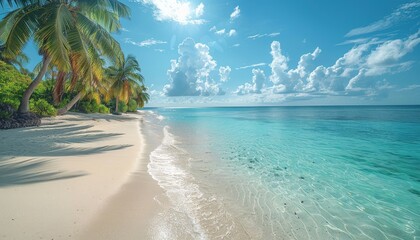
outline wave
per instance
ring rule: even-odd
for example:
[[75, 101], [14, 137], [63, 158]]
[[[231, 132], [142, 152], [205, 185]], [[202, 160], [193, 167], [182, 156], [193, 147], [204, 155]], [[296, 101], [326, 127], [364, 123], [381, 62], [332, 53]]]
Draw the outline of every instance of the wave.
[[180, 216], [175, 219], [188, 219], [189, 223], [183, 223], [183, 227], [191, 225], [190, 234], [193, 239], [220, 239], [238, 237], [242, 234], [246, 234], [240, 239], [248, 239], [246, 233], [241, 232], [230, 213], [226, 211], [221, 198], [214, 194], [207, 194], [200, 190], [200, 186], [192, 174], [188, 170], [189, 161], [191, 157], [186, 151], [178, 147], [176, 139], [169, 131], [169, 126], [165, 126], [163, 129], [164, 136], [161, 145], [154, 150], [150, 155], [150, 161], [148, 165], [148, 172], [158, 183], [165, 191], [170, 200], [172, 212]]

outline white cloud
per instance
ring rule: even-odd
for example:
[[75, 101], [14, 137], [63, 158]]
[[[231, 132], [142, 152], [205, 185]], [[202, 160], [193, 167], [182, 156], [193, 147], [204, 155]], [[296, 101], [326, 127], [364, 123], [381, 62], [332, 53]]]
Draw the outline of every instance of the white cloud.
[[420, 42], [419, 34], [420, 36], [420, 30], [418, 32], [410, 36], [405, 40], [397, 39], [395, 40], [387, 41], [380, 45], [368, 56], [367, 60], [367, 64], [371, 66], [388, 64], [389, 63], [395, 63], [408, 53], [412, 51]]
[[201, 3], [196, 7], [195, 12], [195, 16], [197, 17], [201, 17], [204, 13], [204, 7], [205, 7], [203, 3]]
[[263, 34], [259, 34], [251, 35], [246, 38], [254, 40], [256, 39], [266, 37], [275, 37], [281, 34], [278, 32], [272, 32], [274, 33]]
[[151, 39], [147, 39], [143, 41], [139, 42], [136, 42], [132, 40], [127, 38], [126, 40], [125, 38], [125, 43], [127, 43], [138, 46], [143, 47], [147, 47], [159, 44], [164, 44], [168, 43], [166, 41], [156, 40], [152, 38]]
[[239, 47], [240, 45], [241, 44], [237, 43], [232, 46], [234, 47]]
[[236, 31], [235, 29], [231, 29], [228, 34], [229, 37], [235, 36], [237, 32]]
[[372, 39], [369, 38], [356, 38], [358, 39], [353, 39], [347, 40], [336, 45], [338, 46], [342, 45], [346, 45], [351, 44], [349, 45], [362, 44], [368, 42]]
[[218, 30], [214, 25], [211, 29], [210, 27], [210, 31], [215, 33], [216, 34], [220, 36], [226, 36], [231, 37], [236, 35], [237, 33], [236, 29], [234, 29], [226, 30], [225, 28]]
[[171, 0], [133, 0], [136, 2], [152, 6], [154, 12], [154, 16], [156, 20], [161, 21], [173, 21], [183, 25], [190, 24], [203, 24], [206, 20], [198, 18], [204, 14], [204, 4], [200, 3], [196, 8], [191, 8], [191, 4], [189, 1]]
[[420, 6], [419, 0], [414, 2], [408, 3], [402, 5], [397, 9], [389, 15], [382, 19], [366, 26], [353, 29], [346, 34], [347, 37], [350, 37], [365, 34], [371, 33], [383, 30], [388, 28], [400, 21], [406, 19], [414, 18], [418, 17]]
[[226, 31], [225, 29], [220, 29], [222, 30], [218, 30], [214, 32], [218, 35], [223, 35], [227, 32]]
[[244, 69], [257, 67], [262, 66], [268, 65], [265, 63], [255, 63], [257, 64], [246, 65], [248, 66], [237, 67], [236, 70], [240, 70]]
[[224, 67], [222, 65], [219, 69], [220, 82], [227, 82], [229, 79], [230, 78], [231, 68], [228, 66]]
[[316, 58], [320, 54], [321, 50], [317, 47], [312, 53], [302, 54], [296, 68], [290, 70], [288, 65], [289, 59], [282, 52], [280, 43], [275, 41], [271, 45], [271, 53], [273, 60], [270, 65], [271, 69], [270, 79], [274, 86], [267, 88], [273, 93], [287, 94], [292, 93], [310, 93], [313, 95], [332, 95], [341, 96], [345, 95], [352, 96], [379, 96], [387, 91], [392, 87], [387, 81], [379, 80], [378, 77], [386, 73], [394, 74], [409, 69], [412, 65], [412, 61], [404, 61], [403, 57], [414, 50], [414, 49], [420, 42], [420, 31], [411, 35], [404, 39], [399, 39], [384, 41], [380, 41], [375, 39], [356, 45], [336, 60], [334, 64], [328, 67], [322, 66], [312, 66]]
[[364, 77], [365, 69], [363, 68], [359, 70], [358, 74], [349, 80], [348, 84], [345, 89], [348, 91], [360, 90], [358, 89], [360, 88], [355, 87], [358, 81], [359, 81]]
[[179, 58], [176, 60], [171, 60], [171, 68], [167, 71], [170, 83], [164, 86], [163, 92], [167, 96], [200, 96], [222, 95], [224, 92], [217, 83], [210, 79], [210, 73], [216, 68], [217, 64], [216, 62], [210, 54], [210, 50], [207, 45], [200, 43], [195, 43], [193, 39], [187, 37], [178, 47]]
[[236, 6], [230, 16], [231, 21], [232, 21], [240, 16], [240, 10], [239, 6]]
[[129, 30], [125, 28], [121, 28], [120, 30], [124, 32], [129, 32]]
[[275, 41], [273, 41], [271, 45], [271, 54], [273, 59], [271, 64], [270, 65], [272, 72], [271, 76], [270, 74], [270, 79], [273, 84], [277, 85], [281, 84], [284, 85], [288, 85], [286, 81], [288, 81], [287, 72], [288, 66], [287, 61], [288, 63], [288, 58], [282, 54], [280, 43], [281, 42]]
[[253, 75], [252, 79], [252, 83], [246, 83], [242, 85], [238, 86], [237, 90], [233, 93], [235, 93], [239, 95], [244, 95], [253, 93], [257, 94], [261, 94], [261, 91], [264, 86], [264, 83], [266, 79], [266, 77], [263, 70], [259, 69], [252, 69], [252, 73]]
[[413, 84], [411, 85], [410, 85], [407, 87], [401, 89], [398, 91], [409, 91], [414, 90], [420, 88], [420, 84]]

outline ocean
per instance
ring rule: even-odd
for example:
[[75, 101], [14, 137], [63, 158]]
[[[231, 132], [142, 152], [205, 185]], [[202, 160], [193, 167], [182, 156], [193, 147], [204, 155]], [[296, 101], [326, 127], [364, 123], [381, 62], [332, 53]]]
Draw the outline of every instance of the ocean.
[[420, 239], [420, 106], [329, 106], [325, 107], [232, 107], [210, 108], [160, 108], [145, 110], [147, 123], [157, 125], [162, 137], [161, 144], [151, 153], [148, 171], [164, 190], [171, 204], [170, 211], [161, 214], [162, 223], [181, 226], [183, 233], [172, 233], [174, 237], [187, 235], [190, 239]]

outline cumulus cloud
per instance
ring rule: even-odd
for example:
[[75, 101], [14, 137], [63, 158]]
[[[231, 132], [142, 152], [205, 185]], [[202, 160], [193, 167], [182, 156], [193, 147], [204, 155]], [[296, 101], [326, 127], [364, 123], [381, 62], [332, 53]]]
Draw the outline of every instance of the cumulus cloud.
[[216, 62], [210, 54], [210, 50], [208, 46], [201, 43], [196, 43], [192, 38], [186, 38], [178, 47], [179, 58], [176, 60], [171, 60], [171, 66], [167, 73], [169, 78], [169, 84], [165, 84], [163, 91], [166, 96], [198, 96], [223, 95], [225, 92], [221, 89], [220, 84], [213, 81], [210, 77], [210, 73], [216, 68], [217, 64]]
[[384, 41], [380, 41], [373, 39], [367, 42], [361, 44], [357, 44], [335, 61], [333, 65], [327, 67], [322, 65], [316, 66], [312, 65], [321, 52], [319, 48], [310, 53], [302, 54], [296, 68], [290, 69], [288, 65], [289, 59], [282, 52], [281, 46], [279, 42], [273, 41], [271, 45], [271, 54], [273, 59], [270, 65], [272, 74], [268, 77], [273, 84], [273, 86], [269, 88], [272, 93], [279, 93], [283, 94], [292, 93], [306, 93], [328, 95], [355, 95], [374, 96], [386, 91], [391, 87], [387, 81], [379, 81], [378, 77], [386, 73], [394, 74], [408, 69], [412, 66], [412, 61], [403, 61], [403, 57], [414, 50], [414, 49], [420, 42], [420, 31], [411, 35], [404, 39], [399, 39]]
[[371, 33], [387, 29], [400, 21], [405, 19], [409, 19], [418, 18], [420, 8], [420, 4], [419, 0], [414, 2], [408, 3], [402, 5], [397, 9], [389, 15], [382, 19], [366, 26], [353, 29], [346, 34], [347, 37], [351, 37], [353, 36]]
[[259, 69], [252, 69], [252, 75], [253, 73], [252, 82], [250, 83], [246, 83], [242, 85], [238, 86], [237, 90], [233, 93], [235, 93], [239, 95], [244, 95], [253, 93], [256, 94], [261, 94], [261, 90], [263, 89], [265, 80], [266, 80], [266, 77], [263, 70]]
[[147, 47], [159, 44], [164, 44], [168, 43], [166, 41], [156, 40], [152, 38], [151, 39], [147, 39], [143, 41], [139, 42], [136, 42], [128, 38], [126, 40], [125, 38], [125, 43], [127, 43], [141, 47]]
[[236, 6], [230, 16], [231, 21], [235, 20], [236, 19], [240, 16], [240, 11], [241, 13], [239, 6]]
[[219, 69], [220, 82], [227, 82], [229, 79], [230, 78], [231, 68], [228, 66], [224, 67], [222, 65]]
[[282, 84], [283, 86], [287, 85], [289, 80], [287, 76], [287, 72], [288, 66], [287, 61], [288, 63], [288, 58], [282, 54], [281, 45], [280, 47], [280, 42], [276, 41], [273, 41], [271, 45], [271, 54], [273, 59], [271, 64], [270, 65], [272, 72], [271, 76], [270, 74], [270, 79], [273, 84], [276, 85]]
[[153, 8], [154, 14], [155, 19], [159, 21], [173, 21], [183, 25], [190, 24], [203, 24], [206, 20], [198, 18], [204, 14], [204, 4], [200, 3], [195, 9], [191, 7], [191, 3], [189, 1], [171, 0], [134, 0], [134, 2], [142, 3], [142, 4], [150, 6]]

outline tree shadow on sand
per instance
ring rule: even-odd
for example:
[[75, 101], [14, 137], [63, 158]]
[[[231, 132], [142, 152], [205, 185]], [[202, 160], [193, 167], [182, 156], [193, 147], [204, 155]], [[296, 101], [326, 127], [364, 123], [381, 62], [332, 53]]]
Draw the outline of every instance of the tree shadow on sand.
[[[0, 187], [10, 186], [20, 184], [25, 184], [56, 180], [78, 177], [86, 175], [86, 173], [67, 173], [62, 171], [52, 170], [49, 167], [51, 161], [59, 161], [61, 156], [75, 156], [96, 154], [128, 148], [133, 145], [109, 143], [105, 141], [122, 135], [123, 134], [92, 129], [95, 123], [94, 121], [89, 125], [81, 125], [76, 121], [67, 120], [64, 122], [56, 122], [49, 124], [44, 124], [39, 127], [24, 128], [5, 130], [0, 133]], [[47, 160], [37, 158], [39, 157], [47, 157]], [[114, 119], [110, 118], [105, 120], [114, 121]], [[117, 120], [115, 124], [119, 124]], [[52, 158], [57, 157], [57, 159]]]
[[20, 162], [10, 161], [0, 161], [0, 187], [5, 187], [9, 186], [27, 184], [49, 181], [80, 177], [88, 174], [81, 172], [70, 173], [66, 173], [59, 171], [50, 171], [46, 170], [47, 165], [49, 161], [45, 160], [29, 159], [28, 160], [18, 161]]

